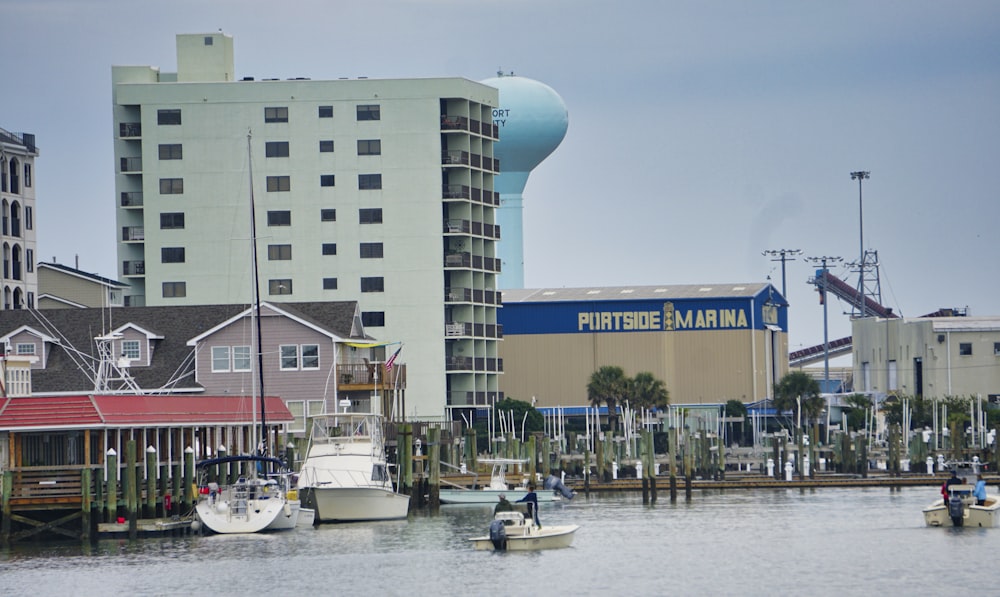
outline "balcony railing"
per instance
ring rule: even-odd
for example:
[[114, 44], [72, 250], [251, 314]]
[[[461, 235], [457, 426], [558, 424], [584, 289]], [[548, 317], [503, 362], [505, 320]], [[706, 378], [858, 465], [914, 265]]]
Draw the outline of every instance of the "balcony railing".
[[143, 259], [139, 261], [123, 261], [122, 273], [126, 276], [138, 276], [145, 275], [145, 263]]
[[466, 252], [456, 252], [452, 253], [449, 253], [444, 256], [444, 267], [470, 267], [472, 263], [472, 257], [470, 253]]
[[123, 227], [122, 232], [123, 232], [122, 241], [144, 241], [144, 227], [140, 226], [132, 226], [130, 227]]
[[450, 219], [445, 221], [444, 226], [444, 233], [463, 233], [468, 234], [475, 225], [468, 220], [456, 219]]
[[137, 173], [142, 171], [142, 157], [124, 157], [120, 159], [120, 171], [123, 173]]
[[448, 199], [470, 199], [470, 187], [466, 185], [450, 184], [443, 185], [443, 198]]
[[473, 324], [460, 322], [447, 322], [445, 332], [446, 337], [455, 337], [472, 336], [473, 328]]
[[134, 191], [132, 192], [121, 192], [121, 207], [143, 207], [143, 193], [140, 191]]
[[406, 378], [406, 364], [395, 364], [391, 370], [387, 370], [384, 363], [350, 363], [350, 364], [337, 364], [337, 379], [340, 387], [351, 386], [347, 389], [368, 390], [374, 389], [377, 383], [379, 388], [385, 389], [400, 388], [405, 388]]
[[501, 402], [504, 398], [504, 393], [499, 391], [464, 391], [458, 390], [447, 393], [448, 406], [456, 407], [479, 406], [491, 406], [495, 402]]
[[447, 150], [442, 152], [442, 165], [469, 165], [470, 161], [470, 156], [469, 152], [460, 150]]
[[123, 138], [134, 138], [141, 137], [141, 123], [134, 122], [132, 123], [120, 123], [119, 136]]
[[463, 116], [441, 115], [441, 130], [469, 130], [469, 119]]
[[501, 293], [497, 291], [491, 290], [473, 289], [461, 287], [450, 287], [445, 289], [445, 302], [468, 302], [487, 305], [498, 305], [502, 303]]

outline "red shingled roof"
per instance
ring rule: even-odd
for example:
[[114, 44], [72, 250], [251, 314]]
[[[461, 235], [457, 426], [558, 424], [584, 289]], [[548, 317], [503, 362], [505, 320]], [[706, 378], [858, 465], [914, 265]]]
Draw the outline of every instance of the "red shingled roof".
[[[0, 399], [0, 430], [79, 428], [114, 428], [151, 426], [252, 424], [255, 420], [255, 410], [259, 408], [259, 400], [244, 396], [176, 396], [154, 395], [78, 395], [73, 396], [21, 397]], [[265, 404], [268, 423], [292, 422], [293, 416], [279, 397], [266, 397]]]

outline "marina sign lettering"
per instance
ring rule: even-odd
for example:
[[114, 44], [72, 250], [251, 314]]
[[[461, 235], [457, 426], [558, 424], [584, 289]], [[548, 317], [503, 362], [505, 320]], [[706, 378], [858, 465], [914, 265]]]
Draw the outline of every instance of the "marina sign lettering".
[[666, 302], [662, 311], [606, 311], [578, 312], [578, 332], [641, 331], [668, 331], [692, 329], [745, 329], [749, 327], [749, 318], [744, 308], [681, 308], [675, 309], [673, 303]]

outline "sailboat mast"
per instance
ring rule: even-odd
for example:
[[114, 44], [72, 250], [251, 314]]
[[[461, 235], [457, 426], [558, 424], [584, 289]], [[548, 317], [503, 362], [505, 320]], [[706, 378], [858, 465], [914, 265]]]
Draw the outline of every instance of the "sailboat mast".
[[254, 194], [252, 166], [252, 154], [251, 145], [252, 131], [248, 131], [247, 138], [248, 168], [250, 187], [251, 254], [253, 267], [253, 296], [256, 328], [258, 385], [260, 392], [260, 409], [261, 419], [260, 434], [261, 450], [264, 455], [269, 454], [266, 418], [262, 344], [259, 277], [257, 239]]

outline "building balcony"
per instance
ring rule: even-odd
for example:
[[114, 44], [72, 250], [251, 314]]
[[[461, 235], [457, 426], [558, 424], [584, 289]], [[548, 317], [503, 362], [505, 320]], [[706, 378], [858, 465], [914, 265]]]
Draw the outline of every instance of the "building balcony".
[[459, 390], [447, 392], [448, 407], [488, 407], [504, 399], [504, 393], [499, 391], [464, 391]]
[[132, 208], [143, 207], [143, 193], [140, 191], [135, 191], [131, 192], [121, 192], [121, 207], [126, 208]]
[[141, 137], [141, 123], [137, 122], [131, 122], [127, 123], [119, 123], [119, 137], [124, 138], [137, 138]]
[[464, 165], [468, 166], [470, 163], [470, 152], [459, 150], [447, 150], [442, 152], [442, 165]]
[[126, 242], [144, 242], [144, 226], [131, 226], [122, 228], [122, 240]]
[[449, 219], [444, 222], [444, 227], [443, 232], [450, 234], [469, 234], [475, 225], [468, 220], [456, 219]]
[[444, 257], [444, 267], [449, 268], [469, 268], [472, 264], [472, 255], [467, 252], [453, 252], [451, 253], [447, 253]]
[[123, 261], [122, 272], [123, 276], [145, 276], [145, 263], [143, 259], [139, 261]]
[[475, 289], [460, 287], [450, 287], [445, 289], [445, 302], [454, 303], [472, 303], [486, 305], [501, 305], [501, 292], [490, 290]]
[[470, 187], [466, 185], [450, 184], [445, 184], [443, 187], [443, 199], [471, 199], [470, 191]]
[[469, 119], [463, 116], [441, 115], [441, 131], [469, 131]]
[[406, 364], [395, 364], [391, 370], [387, 370], [384, 363], [354, 363], [350, 364], [338, 364], [336, 368], [337, 372], [338, 391], [373, 391], [377, 388], [381, 391], [397, 389], [402, 389], [406, 387]]
[[142, 157], [124, 157], [120, 159], [120, 172], [124, 174], [137, 174], [142, 172]]

